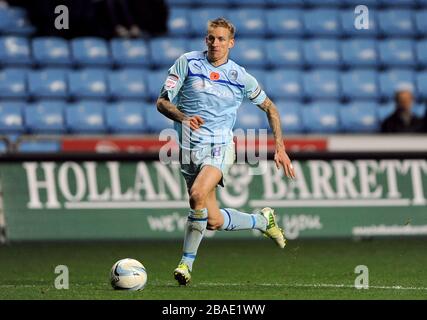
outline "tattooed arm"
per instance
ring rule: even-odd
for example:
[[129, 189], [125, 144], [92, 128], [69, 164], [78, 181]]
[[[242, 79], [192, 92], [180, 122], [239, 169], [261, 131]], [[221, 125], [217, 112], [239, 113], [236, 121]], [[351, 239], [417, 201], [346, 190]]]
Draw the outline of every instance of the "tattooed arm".
[[283, 141], [283, 137], [281, 127], [280, 115], [279, 114], [277, 108], [273, 102], [267, 97], [266, 98], [263, 103], [257, 106], [266, 112], [268, 118], [269, 124], [272, 130], [274, 136], [275, 142], [275, 154], [274, 158], [276, 165], [278, 169], [282, 166], [286, 175], [290, 178], [295, 178], [295, 173], [290, 159], [285, 150], [285, 146]]
[[198, 129], [205, 122], [200, 116], [196, 116], [188, 117], [177, 108], [174, 104], [170, 102], [166, 95], [161, 95], [158, 99], [156, 104], [157, 106], [157, 110], [164, 115], [170, 119], [177, 122], [185, 123], [189, 122], [189, 125], [192, 130]]

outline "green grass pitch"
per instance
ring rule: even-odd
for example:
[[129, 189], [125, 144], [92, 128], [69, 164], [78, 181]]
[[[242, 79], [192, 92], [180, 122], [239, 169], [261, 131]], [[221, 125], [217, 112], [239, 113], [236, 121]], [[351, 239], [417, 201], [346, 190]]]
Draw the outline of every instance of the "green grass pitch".
[[[182, 241], [106, 242], [16, 243], [0, 246], [0, 300], [9, 299], [140, 299], [145, 300], [226, 299], [274, 299], [427, 299], [427, 238], [396, 238], [364, 241], [340, 240], [307, 240], [289, 241], [285, 250], [280, 250], [268, 239], [237, 241], [206, 239], [202, 244], [194, 266], [192, 282], [189, 287], [178, 287], [171, 274], [180, 257]], [[139, 259], [148, 270], [148, 284], [142, 292], [113, 291], [109, 283], [109, 271], [114, 262], [125, 257]], [[69, 290], [57, 290], [54, 286], [55, 278], [60, 275], [54, 273], [56, 265], [66, 265], [69, 269]], [[369, 289], [355, 289], [354, 282], [356, 277], [355, 268], [359, 265], [366, 265], [369, 271]]]

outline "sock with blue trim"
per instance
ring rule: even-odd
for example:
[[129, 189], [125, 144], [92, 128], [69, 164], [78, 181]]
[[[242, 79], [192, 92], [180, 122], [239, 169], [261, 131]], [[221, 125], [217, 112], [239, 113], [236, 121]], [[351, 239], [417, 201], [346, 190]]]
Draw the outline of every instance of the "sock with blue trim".
[[219, 209], [224, 218], [224, 223], [220, 230], [231, 231], [244, 230], [253, 229], [257, 229], [261, 231], [265, 231], [267, 226], [267, 222], [265, 218], [260, 214], [250, 214], [238, 211], [234, 209], [229, 208]]
[[208, 212], [206, 208], [202, 208], [204, 209], [196, 210], [190, 209], [186, 225], [185, 232], [183, 250], [183, 255], [180, 263], [184, 263], [188, 265], [191, 272], [192, 266], [197, 254], [197, 251], [203, 237], [204, 233], [206, 229], [207, 223]]

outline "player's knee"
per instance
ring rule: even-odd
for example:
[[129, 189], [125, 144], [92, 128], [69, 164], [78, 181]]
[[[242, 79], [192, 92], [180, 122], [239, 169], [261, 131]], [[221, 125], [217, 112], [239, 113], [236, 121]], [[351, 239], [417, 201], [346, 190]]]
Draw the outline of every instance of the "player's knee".
[[193, 208], [193, 206], [197, 206], [204, 205], [205, 199], [206, 199], [206, 195], [202, 192], [196, 189], [191, 189], [190, 192], [190, 204]]
[[223, 223], [218, 218], [214, 218], [208, 217], [207, 225], [207, 229], [210, 230], [216, 230], [220, 229]]

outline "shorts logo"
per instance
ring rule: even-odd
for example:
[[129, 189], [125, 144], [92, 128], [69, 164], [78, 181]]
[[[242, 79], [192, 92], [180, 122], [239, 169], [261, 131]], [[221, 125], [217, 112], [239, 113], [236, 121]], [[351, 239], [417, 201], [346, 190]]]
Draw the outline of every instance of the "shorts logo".
[[218, 80], [220, 78], [220, 74], [216, 72], [211, 72], [210, 75], [210, 79], [213, 80]]
[[230, 70], [228, 74], [228, 77], [232, 80], [236, 80], [238, 75], [238, 72], [235, 70]]
[[179, 77], [173, 74], [170, 74], [167, 78], [165, 82], [165, 89], [167, 90], [171, 90], [175, 88], [179, 79]]
[[221, 147], [214, 147], [212, 150], [212, 157], [219, 157], [221, 154]]

